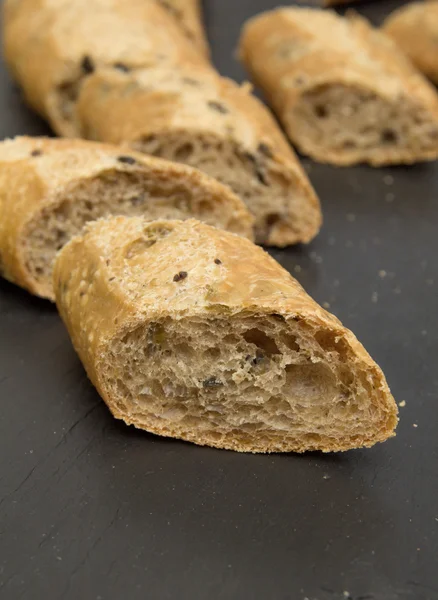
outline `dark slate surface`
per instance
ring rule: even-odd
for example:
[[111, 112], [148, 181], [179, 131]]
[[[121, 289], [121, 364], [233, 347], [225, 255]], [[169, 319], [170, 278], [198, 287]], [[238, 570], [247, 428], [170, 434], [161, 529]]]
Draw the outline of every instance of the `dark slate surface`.
[[[308, 247], [272, 252], [320, 303], [329, 302], [331, 310], [352, 328], [384, 369], [397, 401], [405, 401], [397, 438], [370, 450], [330, 456], [319, 455], [252, 456], [202, 448], [142, 433], [114, 421], [87, 380], [54, 308], [1, 280], [0, 287], [0, 598], [42, 600], [244, 599], [319, 600], [436, 600], [438, 596], [438, 475], [437, 468], [438, 322], [437, 299], [438, 277], [438, 164], [375, 170], [366, 167], [337, 169], [304, 161], [323, 203], [326, 223], [319, 237]], [[215, 60], [222, 72], [241, 79], [244, 73], [231, 56], [242, 21], [260, 10], [275, 7], [275, 0], [207, 0], [206, 17]], [[46, 127], [24, 107], [3, 66], [0, 70], [0, 136], [46, 133]], [[356, 6], [376, 22], [398, 2], [375, 1]]]

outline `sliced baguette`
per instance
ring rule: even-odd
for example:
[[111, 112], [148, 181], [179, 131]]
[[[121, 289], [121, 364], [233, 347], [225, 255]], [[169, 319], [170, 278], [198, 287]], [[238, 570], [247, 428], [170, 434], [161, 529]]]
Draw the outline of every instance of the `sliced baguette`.
[[210, 68], [190, 66], [178, 69], [157, 67], [128, 73], [118, 73], [110, 69], [103, 69], [91, 76], [84, 84], [77, 108], [83, 137], [126, 145], [143, 152], [196, 167], [228, 185], [243, 199], [256, 219], [255, 228], [257, 242], [270, 245], [283, 246], [299, 242], [309, 242], [317, 233], [321, 224], [321, 214], [318, 200], [298, 160], [271, 116], [258, 100], [249, 93], [247, 89], [219, 76]]
[[240, 41], [240, 55], [256, 83], [262, 88], [276, 111], [291, 139], [302, 152], [322, 162], [344, 165], [366, 162], [375, 165], [406, 163], [435, 159], [438, 155], [438, 97], [435, 90], [415, 69], [388, 37], [373, 28], [362, 18], [356, 15], [343, 18], [330, 11], [300, 8], [286, 8], [265, 13], [254, 18], [246, 24]]
[[140, 218], [115, 217], [90, 224], [83, 235], [72, 240], [57, 256], [54, 271], [54, 285], [58, 309], [90, 378], [116, 418], [151, 432], [214, 447], [251, 452], [278, 452], [316, 450], [327, 452], [371, 446], [392, 436], [397, 423], [397, 409], [382, 372], [350, 331], [315, 303], [283, 268], [259, 247], [244, 239], [193, 220], [146, 222]]
[[75, 113], [75, 106], [83, 82], [94, 72], [103, 66], [122, 72], [137, 68], [160, 64], [191, 63], [203, 63], [207, 61], [195, 45], [182, 34], [180, 24], [155, 0], [22, 0], [18, 3], [14, 0], [6, 0], [3, 13], [3, 36], [4, 56], [13, 74], [22, 87], [29, 105], [49, 121], [56, 134], [68, 137], [79, 137], [79, 129]]
[[319, 203], [305, 173], [274, 120], [265, 107], [251, 95], [247, 87], [242, 88], [218, 75], [195, 45], [181, 33], [180, 24], [155, 0], [93, 0], [91, 13], [89, 0], [65, 0], [55, 3], [51, 0], [37, 0], [30, 11], [30, 0], [23, 0], [17, 5], [7, 0], [5, 25], [5, 49], [9, 64], [24, 88], [31, 104], [49, 120], [56, 132], [62, 135], [127, 145], [141, 151], [197, 167], [232, 187], [246, 203], [256, 219], [256, 240], [261, 243], [280, 246], [309, 241], [318, 233], [321, 223], [321, 213]]
[[114, 214], [141, 215], [148, 219], [171, 218], [183, 219], [194, 217], [219, 227], [228, 228], [235, 233], [252, 238], [253, 219], [241, 200], [227, 188], [205, 174], [187, 167], [135, 153], [126, 153], [119, 148], [90, 142], [39, 138], [18, 138], [0, 143], [0, 274], [35, 294], [53, 300], [52, 277], [52, 264], [57, 251], [72, 237], [80, 232], [88, 221]]

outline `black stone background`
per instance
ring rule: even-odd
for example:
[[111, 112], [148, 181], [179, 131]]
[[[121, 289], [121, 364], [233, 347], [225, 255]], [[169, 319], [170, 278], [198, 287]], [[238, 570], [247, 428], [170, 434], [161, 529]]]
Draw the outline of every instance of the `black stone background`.
[[[86, 377], [54, 308], [1, 279], [0, 285], [0, 599], [63, 600], [223, 599], [286, 600], [436, 600], [438, 596], [438, 477], [437, 464], [438, 322], [437, 299], [438, 275], [438, 163], [422, 164], [407, 168], [335, 168], [303, 161], [322, 200], [325, 222], [320, 236], [309, 246], [271, 252], [319, 302], [324, 303], [352, 329], [383, 368], [398, 402], [404, 401], [397, 438], [372, 449], [336, 455], [323, 454], [255, 456], [204, 448], [139, 432], [113, 420]], [[276, 5], [276, 0], [206, 0], [205, 13], [214, 59], [221, 72], [241, 80], [245, 74], [232, 55], [244, 19]], [[25, 107], [15, 86], [0, 65], [0, 136], [47, 134], [46, 126]], [[355, 5], [376, 23], [400, 2], [382, 0]]]

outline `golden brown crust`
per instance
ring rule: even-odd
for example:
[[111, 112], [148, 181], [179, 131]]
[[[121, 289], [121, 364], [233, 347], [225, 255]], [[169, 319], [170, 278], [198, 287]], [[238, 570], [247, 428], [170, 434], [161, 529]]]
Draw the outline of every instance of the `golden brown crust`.
[[438, 84], [438, 1], [432, 2], [417, 2], [406, 5], [391, 13], [382, 26], [383, 31], [392, 38], [420, 71], [436, 84]]
[[168, 10], [181, 26], [186, 36], [195, 43], [199, 50], [209, 59], [210, 52], [202, 20], [201, 7], [201, 0], [156, 0], [160, 4], [167, 10]]
[[94, 0], [91, 10], [89, 0], [60, 0], [22, 0], [18, 3], [8, 0], [4, 8], [4, 24], [3, 41], [5, 58], [14, 75], [22, 86], [29, 104], [43, 116], [49, 120], [57, 133], [64, 136], [76, 137], [78, 133], [73, 108], [68, 104], [77, 98], [81, 83], [96, 69], [106, 66], [117, 69], [131, 69], [159, 64], [204, 63], [205, 58], [194, 44], [183, 36], [179, 26], [157, 2], [149, 0]]
[[435, 128], [438, 124], [438, 99], [435, 91], [417, 72], [388, 38], [372, 28], [365, 19], [353, 14], [345, 20], [331, 11], [300, 8], [284, 8], [262, 14], [250, 20], [244, 28], [240, 43], [240, 55], [256, 83], [261, 87], [283, 123], [291, 139], [304, 151], [311, 154], [319, 160], [339, 164], [350, 164], [363, 160], [375, 165], [397, 162], [412, 162], [436, 158], [438, 154], [438, 144], [433, 144], [425, 150], [382, 148], [363, 156], [345, 152], [334, 153], [323, 147], [309, 149], [305, 139], [297, 139], [292, 114], [302, 98], [313, 90], [327, 89], [331, 86], [339, 86], [371, 96], [396, 110], [402, 102], [423, 115]]
[[[46, 211], [55, 209], [67, 194], [76, 186], [108, 174], [118, 177], [124, 174], [140, 174], [147, 181], [158, 182], [167, 181], [170, 186], [174, 185], [175, 189], [188, 190], [222, 206], [221, 213], [225, 222], [229, 216], [230, 227], [237, 227], [238, 233], [252, 238], [253, 219], [240, 199], [232, 193], [230, 189], [197, 170], [181, 165], [133, 152], [129, 152], [129, 158], [135, 160], [134, 164], [126, 163], [126, 152], [114, 146], [79, 140], [68, 140], [20, 137], [0, 143], [0, 261], [4, 277], [37, 295], [53, 299], [53, 293], [44, 283], [36, 281], [25, 264], [24, 248], [28, 224]], [[144, 207], [146, 214], [149, 206]]]
[[[238, 236], [217, 230], [193, 220], [183, 222], [163, 221], [146, 224], [142, 219], [118, 217], [88, 225], [86, 234], [73, 240], [59, 253], [54, 270], [54, 285], [58, 308], [91, 380], [116, 417], [160, 435], [169, 435], [202, 444], [253, 452], [322, 450], [333, 451], [371, 445], [392, 436], [397, 422], [397, 409], [382, 372], [350, 331], [313, 301], [290, 275], [264, 251]], [[343, 439], [318, 439], [307, 443], [291, 440], [269, 444], [261, 440], [248, 445], [237, 430], [219, 443], [205, 436], [196, 429], [161, 426], [151, 423], [143, 423], [121, 406], [107, 387], [103, 376], [108, 349], [115, 338], [121, 338], [142, 324], [163, 319], [208, 319], [226, 315], [238, 319], [244, 316], [274, 314], [284, 322], [300, 322], [311, 330], [330, 335], [337, 343], [342, 340], [346, 360], [351, 369], [361, 369], [370, 388], [371, 402], [382, 418], [372, 434], [350, 438], [347, 433]], [[147, 244], [151, 231], [165, 237], [152, 246]], [[175, 283], [174, 274], [183, 271], [187, 274], [183, 282]], [[115, 376], [123, 381], [124, 374], [118, 371]], [[220, 269], [215, 263], [216, 257], [221, 257]], [[130, 252], [135, 246], [139, 252]]]

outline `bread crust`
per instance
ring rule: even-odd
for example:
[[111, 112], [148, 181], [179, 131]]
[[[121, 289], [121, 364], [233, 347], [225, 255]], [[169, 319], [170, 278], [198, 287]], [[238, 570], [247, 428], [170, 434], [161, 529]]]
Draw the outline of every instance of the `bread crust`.
[[396, 10], [388, 16], [382, 26], [384, 33], [391, 37], [419, 70], [434, 83], [438, 85], [438, 1], [432, 2], [416, 2], [408, 4]]
[[[58, 255], [54, 270], [54, 285], [58, 309], [68, 329], [75, 347], [92, 381], [116, 418], [157, 434], [175, 437], [201, 444], [242, 451], [263, 452], [320, 450], [327, 452], [372, 445], [393, 435], [397, 420], [397, 409], [382, 372], [350, 331], [313, 301], [300, 286], [278, 263], [262, 250], [242, 238], [195, 221], [163, 221], [147, 224], [141, 219], [116, 217], [90, 224], [84, 235], [73, 239]], [[370, 386], [370, 402], [382, 417], [372, 433], [339, 439], [318, 438], [308, 442], [283, 438], [270, 443], [256, 438], [249, 442], [238, 430], [220, 440], [203, 435], [196, 427], [159, 426], [154, 422], [145, 422], [125, 408], [121, 399], [113, 395], [104, 381], [108, 350], [115, 337], [122, 339], [130, 331], [145, 323], [167, 320], [219, 318], [225, 314], [234, 319], [255, 315], [267, 317], [273, 314], [286, 323], [299, 321], [311, 331], [331, 335], [334, 340], [341, 340], [345, 351], [345, 360], [351, 369], [362, 369]], [[141, 242], [148, 239], [151, 231], [167, 236], [151, 247]], [[111, 365], [111, 373], [122, 380], [124, 375], [119, 366]], [[179, 272], [186, 272], [183, 282], [173, 276]], [[133, 245], [140, 250], [132, 255]]]
[[[244, 204], [230, 189], [199, 171], [182, 165], [132, 152], [127, 156], [135, 163], [126, 162], [126, 153], [117, 147], [80, 140], [20, 137], [0, 143], [0, 271], [4, 277], [37, 295], [53, 300], [53, 290], [34, 278], [27, 267], [24, 251], [27, 227], [37, 217], [48, 211], [53, 211], [74, 187], [104, 175], [112, 175], [117, 178], [125, 174], [136, 174], [144, 177], [145, 181], [174, 184], [177, 191], [183, 184], [184, 189], [201, 194], [206, 201], [219, 203], [222, 221], [240, 234], [253, 239], [253, 219]], [[147, 204], [144, 209], [147, 214]]]
[[82, 83], [96, 70], [104, 66], [110, 67], [116, 70], [131, 69], [159, 64], [202, 63], [206, 61], [205, 54], [200, 53], [198, 47], [182, 34], [180, 26], [156, 0], [93, 0], [91, 8], [89, 0], [22, 0], [18, 3], [8, 0], [4, 4], [3, 44], [6, 61], [15, 77], [21, 84], [28, 102], [40, 115], [49, 120], [56, 133], [62, 136], [79, 137], [79, 131], [74, 112], [74, 104], [79, 94]]
[[339, 17], [334, 12], [315, 9], [295, 8], [285, 8], [264, 13], [251, 19], [244, 27], [240, 42], [240, 56], [254, 80], [262, 89], [285, 127], [290, 138], [304, 152], [323, 162], [346, 165], [364, 161], [376, 166], [397, 163], [411, 163], [421, 160], [432, 160], [438, 156], [438, 141], [432, 141], [422, 149], [389, 147], [372, 148], [369, 152], [346, 150], [335, 151], [322, 145], [312, 144], [304, 136], [298, 137], [292, 114], [303, 97], [312, 91], [327, 89], [331, 86], [339, 86], [347, 90], [356, 90], [380, 100], [395, 111], [402, 101], [430, 123], [438, 139], [438, 98], [434, 89], [411, 65], [388, 37], [373, 29], [365, 19], [352, 13], [348, 18]]

